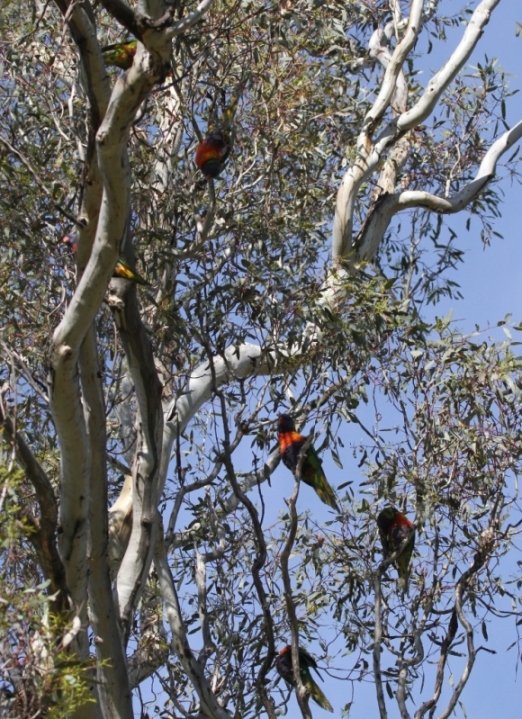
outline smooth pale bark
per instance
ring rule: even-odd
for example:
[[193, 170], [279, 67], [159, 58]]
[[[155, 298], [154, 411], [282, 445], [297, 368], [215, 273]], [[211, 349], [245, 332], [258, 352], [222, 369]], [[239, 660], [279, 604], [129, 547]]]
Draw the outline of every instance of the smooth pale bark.
[[132, 714], [132, 696], [126, 666], [126, 659], [118, 623], [118, 616], [112, 594], [108, 558], [107, 472], [106, 455], [105, 406], [99, 379], [99, 365], [97, 356], [95, 328], [93, 324], [84, 341], [80, 354], [80, 369], [87, 427], [91, 450], [91, 464], [89, 516], [89, 600], [91, 622], [97, 640], [95, 644], [98, 659], [97, 663], [100, 701], [104, 708], [104, 718], [109, 719], [124, 719]]
[[443, 214], [451, 214], [459, 212], [476, 199], [495, 175], [497, 163], [504, 153], [510, 149], [522, 136], [522, 120], [510, 130], [506, 131], [491, 147], [484, 157], [474, 180], [466, 184], [462, 190], [449, 197], [441, 197], [428, 192], [416, 190], [403, 192], [385, 196], [377, 203], [372, 214], [364, 228], [358, 244], [358, 252], [361, 259], [370, 260], [375, 256], [386, 231], [394, 215], [403, 210], [421, 207]]
[[493, 10], [500, 0], [482, 0], [473, 13], [461, 40], [449, 59], [431, 79], [424, 93], [414, 106], [389, 122], [374, 141], [372, 137], [377, 122], [381, 119], [392, 100], [396, 81], [406, 57], [405, 52], [411, 50], [421, 28], [422, 2], [412, 2], [408, 25], [403, 39], [398, 44], [387, 65], [381, 89], [373, 106], [367, 115], [357, 142], [357, 160], [344, 176], [338, 191], [332, 237], [332, 256], [334, 263], [346, 261], [353, 262], [361, 259], [354, 246], [353, 235], [353, 211], [358, 192], [361, 186], [377, 168], [388, 150], [408, 131], [422, 123], [432, 112], [443, 93], [467, 61], [478, 42]]

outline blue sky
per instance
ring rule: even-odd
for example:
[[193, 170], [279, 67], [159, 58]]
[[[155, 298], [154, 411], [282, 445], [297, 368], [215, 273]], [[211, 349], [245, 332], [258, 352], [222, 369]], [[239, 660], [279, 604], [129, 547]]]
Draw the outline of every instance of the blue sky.
[[[494, 237], [490, 246], [483, 248], [478, 232], [478, 222], [472, 223], [470, 231], [466, 231], [462, 220], [461, 248], [466, 250], [464, 264], [454, 278], [460, 283], [464, 298], [460, 301], [443, 301], [436, 307], [436, 314], [441, 316], [451, 309], [457, 325], [465, 331], [472, 331], [475, 324], [495, 323], [509, 313], [513, 313], [513, 319], [522, 319], [519, 288], [522, 281], [522, 250], [520, 216], [518, 212], [522, 198], [522, 186], [511, 183], [500, 165], [496, 175], [505, 178], [501, 184], [505, 196], [501, 211], [503, 216], [495, 222], [495, 230], [504, 236], [504, 241]], [[506, 107], [506, 119], [510, 127], [522, 119], [522, 37], [515, 36], [516, 22], [522, 20], [522, 4], [508, 0], [502, 0], [495, 11], [477, 48], [470, 61], [471, 66], [481, 62], [484, 56], [497, 57], [508, 74], [512, 90], [519, 90], [518, 94], [508, 100]], [[445, 58], [444, 46], [433, 56]], [[513, 153], [507, 152], [504, 160]]]

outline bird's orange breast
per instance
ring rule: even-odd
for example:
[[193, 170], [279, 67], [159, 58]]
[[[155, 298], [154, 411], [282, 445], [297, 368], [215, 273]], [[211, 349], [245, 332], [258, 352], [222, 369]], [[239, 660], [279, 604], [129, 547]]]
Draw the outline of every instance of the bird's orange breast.
[[291, 446], [295, 443], [303, 439], [302, 435], [301, 435], [294, 431], [279, 433], [278, 437], [280, 452], [284, 453], [287, 448]]
[[195, 161], [197, 166], [201, 169], [206, 162], [210, 160], [218, 160], [220, 161], [226, 156], [228, 148], [224, 142], [220, 141], [213, 141], [210, 139], [206, 139], [196, 148]]

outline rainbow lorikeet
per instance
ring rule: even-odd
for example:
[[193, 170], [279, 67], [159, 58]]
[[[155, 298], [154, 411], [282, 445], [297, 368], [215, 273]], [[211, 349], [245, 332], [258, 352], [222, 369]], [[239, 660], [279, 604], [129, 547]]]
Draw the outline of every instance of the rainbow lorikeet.
[[[112, 276], [129, 280], [141, 285], [147, 286], [151, 284], [138, 273], [130, 268], [128, 264], [123, 259], [119, 258], [114, 269]], [[62, 240], [71, 250], [74, 255], [76, 252], [76, 233], [71, 236], [64, 236]]]
[[103, 47], [102, 50], [104, 61], [107, 66], [115, 66], [125, 70], [129, 69], [131, 67], [137, 48], [137, 39], [128, 39], [128, 40]]
[[[385, 555], [390, 555], [397, 551], [410, 532], [413, 524], [406, 516], [392, 506], [387, 506], [378, 514], [377, 523]], [[399, 576], [399, 585], [404, 595], [408, 593], [409, 567], [414, 547], [415, 539], [414, 533], [395, 561]]]
[[222, 129], [217, 129], [208, 133], [204, 139], [198, 146], [196, 150], [195, 163], [207, 179], [211, 178], [216, 179], [224, 168], [227, 159], [230, 153], [231, 147], [231, 141], [230, 136]]
[[132, 270], [128, 264], [123, 260], [119, 258], [114, 269], [113, 273], [113, 277], [117, 277], [129, 280], [134, 282], [137, 284], [149, 287], [150, 283], [138, 273], [134, 270]]
[[[334, 492], [327, 480], [322, 467], [322, 462], [311, 444], [306, 451], [301, 466], [300, 479], [306, 484], [313, 488], [323, 502], [339, 512], [339, 507], [336, 501]], [[278, 439], [280, 452], [283, 462], [295, 475], [300, 461], [300, 451], [308, 438], [299, 434], [295, 430], [295, 423], [293, 418], [286, 414], [280, 414], [278, 421]]]
[[[299, 669], [301, 681], [308, 691], [312, 699], [320, 706], [329, 712], [333, 712], [332, 706], [322, 691], [313, 679], [310, 672], [310, 666], [319, 674], [315, 660], [304, 648], [298, 647], [299, 663]], [[291, 686], [295, 686], [295, 682], [292, 663], [292, 649], [290, 645], [286, 645], [280, 652], [276, 659], [276, 669], [280, 676]]]
[[199, 170], [204, 174], [207, 179], [218, 177], [223, 170], [232, 147], [232, 124], [241, 94], [249, 78], [247, 73], [240, 81], [236, 87], [231, 102], [225, 110], [221, 118], [217, 123], [209, 125], [208, 131], [205, 137], [196, 149], [195, 162]]

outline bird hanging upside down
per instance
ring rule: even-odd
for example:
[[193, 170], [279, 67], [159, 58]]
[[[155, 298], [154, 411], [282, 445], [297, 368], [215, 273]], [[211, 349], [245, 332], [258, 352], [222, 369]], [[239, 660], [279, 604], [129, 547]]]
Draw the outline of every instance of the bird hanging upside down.
[[246, 73], [237, 85], [230, 103], [223, 113], [221, 119], [214, 123], [209, 125], [208, 131], [205, 137], [196, 149], [195, 162], [198, 168], [207, 179], [215, 179], [220, 175], [224, 168], [232, 147], [233, 127], [233, 121], [241, 95], [250, 76]]
[[[380, 513], [377, 519], [377, 523], [384, 552], [388, 557], [398, 550], [408, 535], [414, 524], [403, 514], [392, 506], [387, 506]], [[399, 586], [404, 594], [408, 594], [409, 566], [414, 548], [415, 538], [414, 532], [406, 545], [395, 561], [399, 577]]]
[[300, 479], [306, 484], [314, 489], [323, 502], [337, 511], [340, 511], [333, 489], [329, 484], [322, 468], [322, 463], [312, 444], [306, 449], [304, 457], [300, 462], [300, 452], [308, 438], [299, 434], [295, 430], [295, 423], [293, 418], [286, 414], [281, 414], [278, 419], [278, 439], [280, 452], [283, 462], [295, 475], [300, 465]]
[[198, 167], [208, 180], [210, 178], [214, 179], [217, 178], [224, 168], [227, 159], [230, 153], [231, 145], [230, 137], [223, 129], [217, 129], [209, 133], [196, 149], [195, 162]]
[[[333, 712], [332, 706], [322, 691], [311, 676], [310, 666], [319, 674], [315, 660], [304, 648], [298, 647], [299, 661], [299, 669], [301, 681], [309, 693], [311, 698], [320, 706], [329, 712]], [[280, 676], [291, 686], [295, 686], [295, 682], [292, 663], [292, 649], [290, 645], [286, 645], [280, 652], [276, 659], [276, 669]]]
[[[133, 271], [123, 259], [119, 258], [115, 266], [112, 276], [128, 280], [144, 286], [148, 286], [151, 284], [134, 270]], [[76, 254], [77, 240], [75, 233], [70, 236], [64, 236], [61, 241], [68, 246], [73, 254]]]
[[107, 66], [115, 66], [125, 70], [129, 69], [132, 65], [137, 48], [137, 39], [129, 39], [122, 42], [109, 45], [102, 48], [102, 50], [104, 61]]

